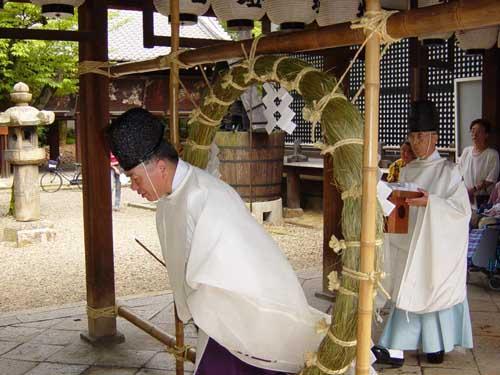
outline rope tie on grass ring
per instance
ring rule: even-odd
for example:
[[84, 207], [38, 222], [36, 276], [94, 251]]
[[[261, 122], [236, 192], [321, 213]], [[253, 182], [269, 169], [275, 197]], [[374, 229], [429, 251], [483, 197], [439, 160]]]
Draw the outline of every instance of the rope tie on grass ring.
[[318, 122], [320, 122], [322, 114], [327, 105], [331, 100], [339, 98], [347, 100], [346, 96], [342, 93], [336, 92], [338, 85], [337, 84], [332, 92], [328, 94], [323, 97], [318, 101], [313, 101], [311, 106], [304, 106], [303, 111], [303, 119], [312, 123], [312, 139], [315, 140], [315, 129]]
[[230, 85], [231, 86], [236, 89], [241, 91], [245, 91], [247, 88], [236, 83], [233, 79], [232, 73], [230, 71], [223, 76], [222, 77], [221, 82], [221, 86], [223, 89], [227, 89]]
[[203, 112], [199, 107], [196, 107], [191, 113], [191, 117], [188, 122], [189, 125], [196, 121], [208, 126], [213, 127], [217, 127], [220, 123], [220, 119], [218, 120], [213, 119], [209, 117], [205, 114]]
[[111, 73], [109, 68], [113, 65], [106, 61], [95, 61], [87, 60], [79, 63], [78, 68], [78, 75], [90, 74], [90, 73], [102, 75], [111, 78], [118, 76]]
[[179, 361], [184, 361], [184, 362], [188, 361], [187, 357], [189, 349], [193, 347], [189, 345], [186, 345], [181, 347], [176, 346], [172, 347], [166, 347], [166, 352], [170, 353], [170, 354], [174, 355], [175, 359]]
[[351, 366], [350, 364], [341, 369], [337, 370], [332, 370], [326, 367], [320, 363], [316, 352], [306, 352], [305, 357], [306, 367], [316, 367], [321, 371], [329, 375], [337, 375], [345, 373], [350, 367]]
[[194, 141], [192, 139], [188, 139], [186, 142], [186, 146], [187, 145], [193, 150], [199, 149], [200, 150], [209, 150], [211, 149], [211, 145], [202, 145], [198, 144]]
[[347, 341], [342, 340], [338, 338], [332, 333], [328, 324], [324, 318], [322, 319], [316, 323], [316, 332], [319, 334], [327, 334], [330, 339], [335, 343], [340, 346], [345, 347], [353, 347], [357, 345], [357, 340]]
[[343, 191], [341, 195], [341, 199], [344, 200], [351, 198], [352, 199], [360, 198], [362, 195], [362, 190], [361, 186], [357, 185], [353, 185], [350, 189]]
[[312, 67], [306, 67], [299, 72], [291, 84], [287, 83], [285, 85], [290, 87], [286, 87], [288, 91], [296, 90], [301, 96], [303, 94], [302, 93], [299, 86], [301, 81], [305, 75], [311, 72], [319, 72], [318, 68]]
[[262, 79], [255, 73], [254, 68], [256, 62], [259, 57], [255, 56], [259, 40], [263, 36], [262, 34], [253, 39], [253, 40], [249, 55], [246, 51], [243, 42], [241, 45], [242, 50], [245, 57], [245, 61], [243, 65], [248, 69], [248, 73], [245, 74], [244, 77], [245, 82], [249, 82], [251, 79], [255, 79], [259, 81]]
[[271, 73], [265, 76], [266, 79], [274, 81], [280, 81], [280, 79], [277, 74], [278, 67], [281, 62], [291, 58], [288, 56], [282, 56], [275, 60], [274, 64], [273, 62], [273, 67]]
[[333, 154], [337, 149], [346, 145], [355, 144], [359, 145], [363, 145], [364, 144], [364, 140], [360, 138], [347, 138], [342, 140], [341, 140], [332, 145], [328, 145], [321, 143], [315, 143], [315, 147], [321, 149], [321, 155], [329, 154]]
[[[342, 275], [349, 277], [356, 280], [363, 281], [369, 281], [374, 282], [376, 286], [386, 298], [390, 300], [391, 298], [390, 294], [387, 292], [380, 281], [386, 277], [386, 273], [382, 271], [374, 271], [369, 274], [353, 270], [344, 266], [342, 270]], [[380, 241], [382, 240], [377, 240]]]
[[328, 276], [329, 283], [328, 288], [332, 292], [336, 290], [337, 291], [342, 294], [354, 297], [358, 297], [358, 293], [343, 287], [342, 287], [336, 271], [332, 271]]
[[93, 308], [87, 305], [87, 313], [88, 317], [93, 319], [104, 318], [113, 318], [117, 316], [117, 307], [116, 305], [102, 308]]

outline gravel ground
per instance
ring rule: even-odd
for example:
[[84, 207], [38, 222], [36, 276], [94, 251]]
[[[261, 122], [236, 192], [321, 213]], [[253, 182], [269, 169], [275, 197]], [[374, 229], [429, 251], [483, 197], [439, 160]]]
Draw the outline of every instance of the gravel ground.
[[[57, 233], [55, 242], [16, 248], [10, 242], [0, 242], [0, 312], [12, 311], [77, 302], [86, 300], [82, 204], [82, 193], [77, 190], [62, 190], [56, 193], [41, 192], [41, 206], [42, 218], [52, 222]], [[115, 271], [116, 293], [117, 297], [169, 290], [168, 276], [162, 267], [136, 244], [132, 237], [137, 237], [154, 252], [161, 256], [156, 230], [154, 212], [138, 208], [126, 207], [117, 212], [113, 212], [113, 228], [115, 255]], [[322, 225], [321, 214], [306, 215], [307, 227], [288, 224], [281, 226], [265, 226], [277, 241], [296, 270], [320, 267], [322, 254]], [[122, 202], [145, 202], [142, 198], [128, 188], [122, 188]], [[4, 189], [0, 194], [0, 213], [6, 213], [11, 192]]]

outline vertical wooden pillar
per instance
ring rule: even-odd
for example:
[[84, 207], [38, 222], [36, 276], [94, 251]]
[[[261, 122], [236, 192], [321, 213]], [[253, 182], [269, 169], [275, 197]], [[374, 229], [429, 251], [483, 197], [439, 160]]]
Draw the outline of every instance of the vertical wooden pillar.
[[[375, 263], [376, 219], [377, 204], [378, 160], [378, 145], [379, 107], [380, 79], [380, 36], [374, 33], [366, 45], [365, 74], [365, 120], [363, 158], [361, 229], [360, 272], [368, 275], [373, 272]], [[374, 284], [372, 280], [360, 280], [358, 311], [356, 358], [356, 375], [368, 375], [370, 371], [371, 328], [373, 312], [373, 292]], [[380, 0], [366, 0], [366, 11], [380, 11]]]
[[[112, 223], [110, 173], [109, 166], [109, 152], [105, 140], [105, 129], [108, 125], [109, 114], [108, 77], [96, 74], [80, 75], [80, 127], [83, 180], [83, 205], [86, 265], [87, 305], [96, 310], [114, 306], [115, 299]], [[107, 25], [107, 3], [99, 0], [87, 0], [79, 9], [79, 30], [93, 31], [95, 36], [92, 40], [79, 43], [79, 56], [80, 64], [84, 61], [108, 61]], [[116, 317], [97, 317], [88, 315], [88, 335], [82, 335], [83, 338], [93, 341], [104, 341], [116, 339]]]
[[[343, 204], [339, 191], [333, 183], [333, 167], [331, 155], [327, 154], [324, 158], [323, 179], [323, 279], [323, 294], [331, 294], [328, 289], [329, 282], [328, 277], [332, 270], [339, 270], [341, 265], [339, 255], [334, 253], [329, 244], [331, 236], [334, 235], [338, 238], [342, 238], [341, 215]], [[325, 55], [324, 70], [332, 72], [338, 79], [347, 68], [353, 55], [349, 47], [330, 49]], [[343, 83], [344, 91], [345, 95], [348, 95], [349, 85], [349, 75], [347, 75]]]
[[410, 69], [409, 74], [410, 96], [410, 101], [423, 100], [427, 99], [428, 89], [428, 48], [422, 46], [418, 38], [410, 38], [409, 45], [409, 61]]
[[[419, 100], [423, 100], [427, 99], [428, 89], [428, 48], [423, 46], [417, 38], [409, 38], [409, 64], [410, 68], [409, 75], [410, 97], [411, 102]], [[414, 9], [418, 8], [418, 0], [410, 0], [410, 9]]]
[[[170, 67], [169, 96], [169, 112], [170, 114], [169, 119], [170, 141], [174, 147], [178, 150], [180, 149], [179, 122], [178, 105], [179, 83], [179, 70], [178, 65], [173, 61]], [[171, 53], [176, 53], [179, 49], [179, 36], [180, 30], [179, 7], [179, 0], [170, 0], [171, 45]]]
[[500, 50], [496, 47], [485, 52], [483, 59], [482, 93], [482, 117], [488, 119], [492, 125], [492, 133], [490, 136], [490, 145], [498, 150], [500, 149]]

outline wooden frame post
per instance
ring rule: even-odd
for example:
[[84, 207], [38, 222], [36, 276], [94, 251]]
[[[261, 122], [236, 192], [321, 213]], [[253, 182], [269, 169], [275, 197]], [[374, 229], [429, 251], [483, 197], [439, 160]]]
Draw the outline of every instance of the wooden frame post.
[[[108, 126], [109, 114], [108, 77], [91, 73], [80, 76], [80, 114], [79, 119], [82, 153], [84, 230], [86, 269], [87, 305], [97, 311], [104, 308], [115, 307], [115, 298], [112, 223], [109, 153], [105, 140], [104, 130]], [[107, 25], [107, 10], [106, 3], [99, 0], [87, 0], [79, 9], [79, 30], [95, 31], [96, 39], [81, 42], [79, 46], [79, 61], [98, 61], [107, 62], [108, 58]], [[88, 334], [82, 334], [83, 339], [93, 342], [121, 339], [117, 334], [115, 317], [100, 317], [93, 314], [88, 316]]]
[[[375, 255], [377, 199], [378, 166], [378, 133], [380, 78], [380, 36], [375, 32], [366, 45], [365, 64], [366, 73], [365, 80], [365, 118], [362, 193], [360, 268], [361, 273], [370, 275], [374, 271]], [[371, 328], [373, 312], [373, 294], [374, 282], [370, 280], [360, 280], [358, 311], [356, 361], [356, 375], [368, 375], [370, 371]], [[366, 0], [366, 11], [381, 11], [380, 0]]]

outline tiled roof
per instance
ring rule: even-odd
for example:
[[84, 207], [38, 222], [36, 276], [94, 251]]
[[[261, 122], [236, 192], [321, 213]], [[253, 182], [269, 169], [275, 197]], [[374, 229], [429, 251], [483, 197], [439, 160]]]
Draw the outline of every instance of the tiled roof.
[[[109, 28], [109, 59], [112, 61], [134, 61], [150, 59], [162, 55], [167, 55], [170, 51], [170, 47], [143, 48], [142, 13], [135, 11], [110, 11]], [[197, 25], [189, 26], [181, 26], [180, 33], [181, 37], [191, 38], [212, 39], [220, 39], [229, 40], [230, 36], [224, 30], [215, 18], [205, 17], [199, 17]], [[154, 14], [155, 35], [170, 36], [170, 26], [166, 17], [157, 13]]]

